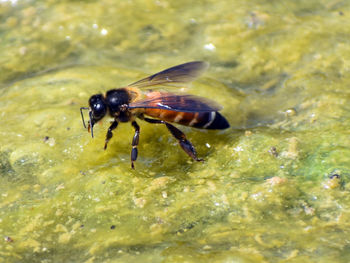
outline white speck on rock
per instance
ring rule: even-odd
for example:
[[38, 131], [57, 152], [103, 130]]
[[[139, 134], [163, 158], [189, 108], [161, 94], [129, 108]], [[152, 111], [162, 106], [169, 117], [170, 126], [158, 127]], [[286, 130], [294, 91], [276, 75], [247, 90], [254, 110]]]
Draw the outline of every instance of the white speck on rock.
[[217, 48], [211, 43], [206, 44], [204, 45], [204, 49], [211, 51], [213, 51]]

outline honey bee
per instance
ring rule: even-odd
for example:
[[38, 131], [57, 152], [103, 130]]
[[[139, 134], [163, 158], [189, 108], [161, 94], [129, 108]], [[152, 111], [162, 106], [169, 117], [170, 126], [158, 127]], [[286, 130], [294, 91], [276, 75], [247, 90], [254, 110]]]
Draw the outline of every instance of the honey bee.
[[[196, 161], [204, 161], [197, 157], [197, 153], [191, 142], [186, 138], [185, 134], [169, 122], [202, 129], [226, 129], [230, 126], [227, 120], [218, 111], [222, 109], [220, 105], [209, 99], [192, 95], [178, 94], [167, 92], [148, 90], [142, 93], [142, 89], [157, 86], [176, 86], [193, 81], [198, 77], [208, 68], [209, 64], [201, 61], [194, 61], [172, 67], [140, 80], [125, 87], [109, 90], [105, 95], [101, 94], [97, 94], [90, 97], [89, 102], [89, 107], [80, 107], [83, 125], [93, 135], [93, 129], [94, 125], [108, 115], [114, 119], [107, 131], [104, 148], [105, 150], [109, 141], [113, 135], [112, 131], [117, 128], [119, 123], [130, 122], [135, 130], [132, 142], [131, 159], [131, 166], [134, 170], [134, 163], [137, 159], [138, 153], [137, 147], [139, 142], [140, 128], [136, 120], [138, 118], [147, 122], [155, 124], [164, 124], [170, 132], [177, 140], [184, 151], [192, 158]], [[86, 126], [83, 114], [83, 110], [89, 110], [89, 117], [88, 126]]]

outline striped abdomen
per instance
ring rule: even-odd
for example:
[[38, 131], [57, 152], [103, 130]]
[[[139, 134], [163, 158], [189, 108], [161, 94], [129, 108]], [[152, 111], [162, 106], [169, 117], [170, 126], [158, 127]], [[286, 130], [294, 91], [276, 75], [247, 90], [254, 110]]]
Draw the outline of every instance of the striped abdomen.
[[229, 127], [228, 121], [218, 112], [212, 111], [214, 112], [182, 112], [160, 109], [146, 108], [144, 113], [149, 116], [163, 120], [167, 122], [174, 122], [179, 124], [193, 127], [197, 128], [210, 129], [225, 129]]

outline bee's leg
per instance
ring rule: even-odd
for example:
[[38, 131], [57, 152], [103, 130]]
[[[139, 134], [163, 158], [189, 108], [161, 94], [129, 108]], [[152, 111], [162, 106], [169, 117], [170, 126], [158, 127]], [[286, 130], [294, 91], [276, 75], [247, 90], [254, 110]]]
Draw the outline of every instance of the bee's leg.
[[119, 123], [115, 120], [114, 120], [108, 129], [106, 136], [104, 150], [106, 150], [108, 142], [112, 137], [113, 135], [112, 131], [116, 128], [117, 128], [118, 124]]
[[161, 123], [166, 125], [166, 126], [170, 132], [178, 141], [183, 150], [192, 158], [197, 161], [203, 161], [203, 159], [199, 159], [197, 156], [196, 150], [195, 149], [191, 142], [188, 140], [186, 138], [185, 134], [180, 130], [174, 126], [164, 121], [155, 119], [143, 118], [146, 121], [150, 123]]
[[186, 138], [185, 134], [180, 130], [174, 126], [166, 122], [164, 122], [168, 129], [171, 133], [178, 141], [183, 150], [191, 157], [196, 161], [203, 161], [203, 159], [199, 159], [197, 156], [196, 150], [195, 149], [191, 142], [188, 140]]
[[140, 128], [136, 121], [134, 121], [133, 120], [132, 125], [135, 129], [135, 133], [132, 142], [131, 160], [131, 165], [132, 169], [136, 169], [134, 167], [134, 161], [136, 161], [138, 153], [138, 149], [137, 148], [139, 141]]

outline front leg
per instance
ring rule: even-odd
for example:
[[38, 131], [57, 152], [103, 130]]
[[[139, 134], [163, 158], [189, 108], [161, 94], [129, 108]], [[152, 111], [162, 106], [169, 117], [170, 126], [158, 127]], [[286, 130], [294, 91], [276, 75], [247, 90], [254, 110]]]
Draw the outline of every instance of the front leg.
[[105, 142], [104, 150], [106, 150], [108, 142], [112, 137], [113, 135], [112, 131], [116, 128], [117, 128], [118, 124], [118, 123], [115, 119], [110, 126], [107, 132]]
[[132, 142], [131, 160], [131, 165], [132, 169], [136, 169], [134, 167], [134, 161], [136, 161], [138, 154], [138, 150], [137, 148], [139, 141], [140, 128], [136, 121], [134, 121], [133, 120], [132, 125], [135, 129], [135, 133]]
[[196, 161], [203, 161], [203, 159], [199, 159], [197, 156], [197, 153], [194, 147], [190, 141], [188, 141], [184, 133], [180, 130], [174, 126], [164, 121], [160, 120], [147, 118], [144, 118], [142, 119], [150, 123], [160, 123], [165, 124], [168, 129], [173, 136], [177, 139], [182, 149], [192, 158]]

